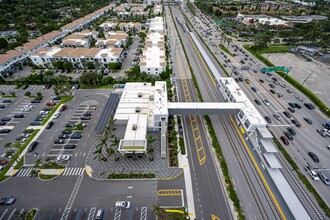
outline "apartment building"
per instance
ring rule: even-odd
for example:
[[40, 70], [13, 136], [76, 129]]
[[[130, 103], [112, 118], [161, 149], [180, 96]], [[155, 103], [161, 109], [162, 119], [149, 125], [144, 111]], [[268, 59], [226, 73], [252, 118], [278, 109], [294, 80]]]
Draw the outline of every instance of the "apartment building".
[[134, 23], [133, 22], [130, 22], [126, 23], [119, 23], [118, 27], [119, 27], [120, 30], [127, 32], [132, 31], [136, 33], [140, 32], [142, 28], [142, 24], [138, 22]]
[[90, 45], [89, 38], [84, 35], [78, 34], [72, 34], [66, 37], [62, 40], [61, 47], [68, 47], [72, 48], [83, 47], [87, 48], [91, 46]]
[[118, 25], [118, 23], [116, 22], [105, 22], [101, 24], [100, 27], [104, 32], [107, 31], [116, 30], [116, 29]]
[[158, 16], [160, 17], [155, 17], [151, 19], [148, 19], [145, 25], [149, 30], [149, 31], [160, 32], [158, 31], [163, 31], [164, 29], [164, 24], [163, 17], [162, 17]]
[[157, 15], [161, 15], [163, 13], [163, 9], [162, 5], [154, 5], [153, 9], [153, 13]]
[[109, 47], [104, 49], [100, 48], [73, 48], [75, 49], [70, 48], [50, 47], [45, 47], [47, 48], [42, 48], [32, 54], [31, 54], [30, 58], [33, 63], [38, 66], [46, 67], [50, 68], [54, 68], [54, 64], [58, 61], [66, 61], [72, 63], [75, 68], [86, 68], [86, 63], [91, 62], [98, 68], [105, 68], [109, 63], [113, 62], [117, 63], [118, 62], [122, 62], [123, 58], [123, 49], [119, 48]]
[[116, 47], [116, 48], [123, 47], [126, 45], [128, 38], [128, 34], [124, 33], [126, 32], [118, 31], [118, 33], [116, 32], [109, 32], [107, 33], [107, 37], [104, 39], [97, 39], [95, 46], [99, 48]]
[[162, 0], [145, 0], [142, 2], [146, 5], [149, 5], [162, 4]]

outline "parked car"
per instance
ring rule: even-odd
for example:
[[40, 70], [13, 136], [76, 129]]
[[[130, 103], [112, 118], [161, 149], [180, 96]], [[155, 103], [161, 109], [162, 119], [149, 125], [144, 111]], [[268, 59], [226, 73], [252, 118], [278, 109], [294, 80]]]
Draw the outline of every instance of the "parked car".
[[61, 112], [56, 112], [58, 113], [55, 113], [53, 117], [56, 119], [60, 116]]
[[297, 99], [300, 101], [302, 101], [302, 97], [298, 96], [296, 96], [296, 100]]
[[82, 115], [85, 116], [92, 116], [92, 113], [88, 112], [86, 112]]
[[272, 88], [275, 88], [275, 85], [274, 84], [270, 84], [268, 85]]
[[7, 124], [5, 121], [0, 121], [0, 126], [3, 126]]
[[1, 118], [1, 121], [5, 121], [6, 122], [11, 120], [11, 118], [7, 117], [3, 118]]
[[249, 79], [245, 79], [245, 82], [248, 84], [250, 84], [250, 80]]
[[24, 115], [22, 114], [16, 114], [12, 117], [15, 118], [24, 118]]
[[40, 103], [41, 101], [36, 99], [32, 99], [31, 102], [32, 103]]
[[62, 112], [68, 108], [66, 107], [68, 106], [64, 105], [59, 109], [59, 112]]
[[280, 138], [285, 145], [289, 145], [289, 142], [286, 136], [281, 136]]
[[327, 137], [328, 135], [326, 131], [325, 130], [321, 130], [317, 129], [316, 131], [323, 137]]
[[311, 110], [316, 108], [315, 107], [312, 103], [304, 103], [304, 104], [307, 108]]
[[313, 123], [312, 120], [311, 120], [308, 118], [304, 117], [303, 119], [309, 124], [312, 124]]
[[62, 139], [68, 139], [70, 136], [66, 134], [61, 134], [57, 136], [59, 137], [57, 138]]
[[66, 162], [70, 160], [71, 156], [67, 155], [60, 155], [62, 156], [58, 156], [56, 160], [59, 164], [61, 162]]
[[269, 123], [272, 123], [272, 121], [270, 117], [266, 116], [264, 116], [265, 120]]
[[12, 196], [4, 198], [2, 198], [0, 200], [0, 205], [12, 205], [16, 200], [16, 198]]
[[301, 109], [303, 107], [301, 105], [297, 103], [293, 103], [296, 108]]
[[10, 99], [7, 99], [3, 100], [3, 103], [11, 103], [13, 101]]
[[312, 158], [314, 162], [319, 162], [319, 159], [315, 153], [311, 152], [309, 152], [308, 155]]
[[6, 106], [4, 105], [0, 105], [0, 109], [4, 109]]
[[62, 130], [62, 132], [60, 133], [65, 134], [72, 134], [72, 130]]
[[80, 134], [75, 134], [77, 133], [73, 134], [72, 134], [70, 138], [73, 139], [79, 139], [83, 136]]
[[66, 144], [68, 145], [64, 145], [64, 149], [75, 149], [77, 145], [75, 144]]
[[251, 87], [252, 91], [255, 92], [258, 90], [254, 87]]
[[266, 99], [264, 99], [263, 102], [266, 106], [269, 106], [270, 104], [268, 100]]
[[278, 91], [277, 95], [279, 98], [284, 96], [283, 95], [283, 94], [279, 92]]
[[122, 209], [129, 209], [131, 205], [130, 201], [117, 201], [115, 204], [115, 208]]
[[263, 79], [259, 79], [259, 82], [264, 83], [264, 80]]
[[75, 124], [71, 122], [69, 122], [65, 124], [66, 129], [67, 128], [70, 128], [75, 127]]
[[8, 160], [6, 159], [0, 159], [0, 165], [4, 165], [8, 164]]
[[294, 103], [288, 103], [288, 104], [290, 107], [295, 108], [296, 107]]
[[278, 113], [274, 113], [273, 115], [275, 119], [278, 119], [276, 120], [281, 121], [281, 117], [280, 116]]
[[46, 125], [46, 129], [50, 129], [54, 124], [54, 123], [55, 122], [51, 121]]
[[66, 140], [64, 139], [55, 139], [54, 142], [54, 144], [65, 144], [66, 142]]
[[300, 122], [295, 119], [292, 119], [291, 122], [297, 127], [301, 127], [301, 126]]
[[36, 141], [32, 142], [28, 148], [28, 152], [32, 152], [38, 144], [38, 143], [39, 142]]
[[320, 178], [324, 183], [324, 184], [329, 185], [330, 185], [330, 181], [328, 177], [322, 172], [319, 172], [318, 174]]
[[284, 131], [284, 135], [291, 141], [293, 140], [293, 137], [290, 132], [286, 131]]
[[316, 180], [320, 180], [320, 178], [319, 178], [317, 173], [308, 165], [309, 166], [305, 166], [305, 169], [310, 176], [311, 176], [313, 180], [318, 181]]
[[32, 126], [38, 126], [42, 123], [35, 121], [34, 121], [29, 124]]
[[270, 89], [270, 91], [272, 94], [276, 94], [276, 91], [272, 89]]
[[92, 118], [89, 116], [82, 116], [81, 115], [80, 120], [90, 120]]
[[292, 90], [288, 88], [285, 90], [289, 93], [292, 93]]

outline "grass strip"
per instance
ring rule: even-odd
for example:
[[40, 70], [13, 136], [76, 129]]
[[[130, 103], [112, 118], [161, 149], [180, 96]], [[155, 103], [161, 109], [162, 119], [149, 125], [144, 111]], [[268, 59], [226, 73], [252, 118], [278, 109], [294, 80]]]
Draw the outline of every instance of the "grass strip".
[[184, 154], [185, 156], [186, 152], [184, 144], [184, 140], [183, 137], [180, 137], [179, 139], [180, 151], [183, 156]]
[[263, 63], [267, 66], [271, 67], [275, 67], [275, 65], [267, 59], [261, 55], [258, 51], [256, 51], [249, 47], [249, 45], [243, 45], [244, 48], [252, 54]]
[[22, 157], [19, 162], [18, 162], [14, 168], [16, 170], [20, 169], [24, 164], [24, 157]]
[[41, 124], [40, 124], [41, 126], [46, 124], [46, 123], [49, 119], [57, 110], [60, 106], [61, 104], [65, 104], [66, 103], [73, 99], [73, 96], [61, 96], [61, 100], [60, 101], [50, 112], [43, 120]]
[[12, 158], [10, 161], [1, 172], [0, 175], [0, 182], [1, 182], [7, 178], [9, 178], [5, 176], [5, 175], [10, 168], [14, 163], [17, 160], [14, 158], [18, 158], [19, 156], [30, 143], [32, 139], [36, 136], [39, 131], [39, 129], [36, 129], [24, 144], [23, 144]]
[[288, 46], [284, 45], [271, 45], [266, 48], [262, 49], [258, 51], [260, 54], [269, 53], [282, 53], [289, 52], [289, 50]]
[[298, 167], [287, 151], [285, 149], [274, 135], [273, 133], [274, 141], [275, 143], [282, 154], [289, 163], [294, 171], [297, 173], [298, 177], [301, 181], [311, 193], [312, 193], [319, 205], [328, 217], [330, 217], [330, 210], [326, 203], [324, 201], [311, 184], [306, 177], [300, 171]]
[[220, 49], [227, 53], [229, 55], [233, 57], [233, 55], [224, 45], [220, 44], [219, 45]]
[[58, 176], [56, 175], [51, 175], [39, 174], [38, 177], [42, 180], [50, 180]]

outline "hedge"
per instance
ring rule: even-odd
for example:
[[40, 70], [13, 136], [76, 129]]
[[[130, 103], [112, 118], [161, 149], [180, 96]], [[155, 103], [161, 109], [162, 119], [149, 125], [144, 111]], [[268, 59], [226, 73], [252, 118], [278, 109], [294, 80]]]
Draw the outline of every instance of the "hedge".
[[135, 179], [156, 178], [156, 174], [154, 173], [123, 173], [109, 173], [108, 175], [108, 179]]

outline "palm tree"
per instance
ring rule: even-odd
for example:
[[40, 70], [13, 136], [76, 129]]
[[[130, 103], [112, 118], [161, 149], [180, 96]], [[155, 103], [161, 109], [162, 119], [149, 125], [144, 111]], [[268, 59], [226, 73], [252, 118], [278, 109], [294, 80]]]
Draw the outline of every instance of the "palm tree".
[[97, 157], [99, 161], [103, 159], [104, 157], [105, 159], [105, 157], [102, 152], [103, 148], [103, 146], [102, 145], [98, 145], [97, 149], [93, 152], [94, 156], [95, 154], [94, 161]]
[[3, 147], [8, 148], [10, 150], [10, 154], [14, 155], [13, 156], [13, 157], [17, 163], [19, 162], [17, 156], [15, 154], [14, 150], [12, 148], [12, 143], [8, 142], [4, 144]]
[[107, 148], [106, 150], [107, 154], [107, 158], [108, 158], [115, 154], [115, 150], [114, 149], [110, 147], [111, 148]]
[[154, 150], [154, 146], [153, 148], [152, 143], [157, 139], [150, 135], [148, 136], [147, 137], [147, 155], [149, 156], [149, 160], [153, 161], [152, 160], [154, 159], [154, 154], [153, 156]]
[[112, 134], [111, 133], [111, 131], [115, 131], [117, 129], [111, 126], [115, 125], [114, 124], [116, 120], [116, 119], [111, 118], [107, 124], [106, 129], [108, 135]]
[[115, 136], [113, 139], [110, 139], [111, 143], [111, 146], [118, 146], [120, 142], [121, 139]]

